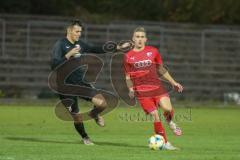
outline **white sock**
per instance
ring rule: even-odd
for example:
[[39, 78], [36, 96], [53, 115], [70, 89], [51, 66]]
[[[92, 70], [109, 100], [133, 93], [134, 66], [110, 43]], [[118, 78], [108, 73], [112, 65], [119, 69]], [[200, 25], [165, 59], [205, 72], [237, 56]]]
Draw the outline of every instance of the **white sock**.
[[175, 130], [176, 128], [176, 124], [172, 121], [170, 121], [169, 124], [170, 128]]

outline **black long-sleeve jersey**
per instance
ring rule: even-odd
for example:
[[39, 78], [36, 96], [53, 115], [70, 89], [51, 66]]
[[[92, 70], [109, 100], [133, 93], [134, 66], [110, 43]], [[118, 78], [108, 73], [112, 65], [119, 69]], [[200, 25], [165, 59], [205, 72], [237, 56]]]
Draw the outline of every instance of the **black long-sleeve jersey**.
[[[73, 44], [66, 38], [62, 38], [56, 42], [53, 48], [52, 54], [51, 57], [51, 69], [53, 70], [58, 66], [62, 64], [67, 60], [65, 56], [68, 52], [78, 45], [80, 46], [80, 54], [84, 54], [91, 53], [101, 54], [105, 53], [105, 52], [102, 47], [103, 46], [96, 46], [86, 43], [82, 41], [81, 40], [77, 41]], [[79, 68], [70, 74], [66, 81], [67, 83], [74, 84], [78, 84], [82, 82], [84, 73], [85, 73], [85, 69], [83, 68]], [[81, 58], [80, 56], [79, 58]]]

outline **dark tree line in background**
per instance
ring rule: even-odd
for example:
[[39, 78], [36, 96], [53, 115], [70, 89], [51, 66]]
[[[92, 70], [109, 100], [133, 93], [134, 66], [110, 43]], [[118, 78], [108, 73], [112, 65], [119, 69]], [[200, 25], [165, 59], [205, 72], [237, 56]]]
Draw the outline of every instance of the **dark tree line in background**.
[[1, 0], [0, 5], [0, 13], [10, 13], [27, 14], [46, 15], [69, 16], [75, 16], [79, 17], [85, 21], [98, 23], [109, 22], [115, 20], [144, 20], [155, 21], [178, 22], [189, 22], [205, 24], [240, 24], [240, 0], [117, 0], [48, 0]]

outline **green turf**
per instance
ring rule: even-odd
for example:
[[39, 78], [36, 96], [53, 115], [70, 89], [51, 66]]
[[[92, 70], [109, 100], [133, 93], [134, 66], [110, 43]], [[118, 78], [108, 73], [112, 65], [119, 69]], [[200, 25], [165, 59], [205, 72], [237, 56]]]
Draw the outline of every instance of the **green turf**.
[[86, 128], [92, 139], [96, 144], [95, 146], [86, 146], [82, 144], [79, 137], [74, 130], [71, 122], [65, 122], [58, 119], [54, 114], [53, 107], [31, 106], [33, 107], [0, 106], [0, 160], [69, 160], [94, 160], [98, 159], [103, 160], [115, 160], [132, 159], [136, 160], [143, 159], [150, 160], [152, 159], [161, 160], [227, 160], [240, 159], [240, 109], [236, 107], [230, 108], [192, 108], [191, 111], [187, 108], [176, 108], [176, 119], [183, 130], [184, 135], [180, 137], [176, 137], [167, 129], [169, 139], [172, 143], [181, 148], [181, 151], [152, 151], [147, 148], [147, 140], [152, 134], [152, 124], [148, 116], [147, 119], [139, 108], [119, 107], [109, 114], [105, 116], [106, 127], [102, 128], [98, 127], [94, 122], [90, 121], [86, 122]]

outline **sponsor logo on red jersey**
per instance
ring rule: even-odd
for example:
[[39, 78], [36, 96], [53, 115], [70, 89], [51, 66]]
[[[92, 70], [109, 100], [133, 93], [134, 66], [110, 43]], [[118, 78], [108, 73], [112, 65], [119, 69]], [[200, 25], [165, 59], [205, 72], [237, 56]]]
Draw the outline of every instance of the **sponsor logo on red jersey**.
[[137, 68], [143, 68], [151, 66], [152, 62], [151, 60], [142, 60], [144, 61], [139, 61], [134, 63], [134, 67]]

